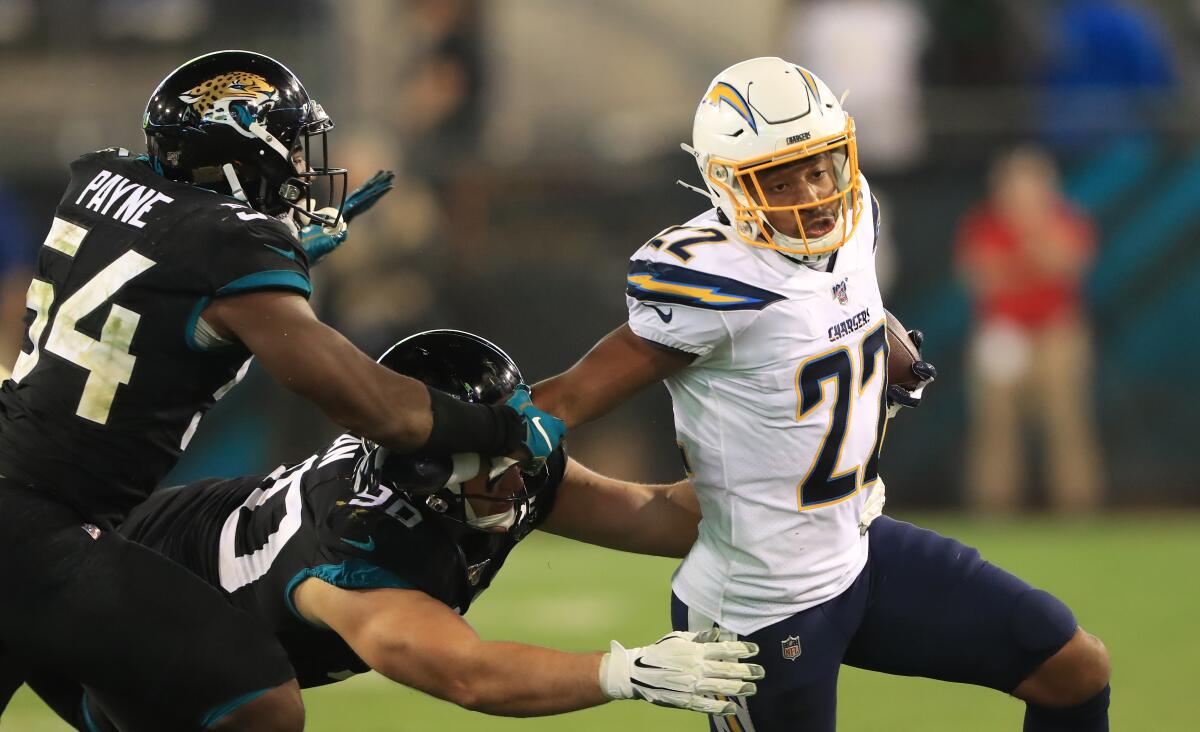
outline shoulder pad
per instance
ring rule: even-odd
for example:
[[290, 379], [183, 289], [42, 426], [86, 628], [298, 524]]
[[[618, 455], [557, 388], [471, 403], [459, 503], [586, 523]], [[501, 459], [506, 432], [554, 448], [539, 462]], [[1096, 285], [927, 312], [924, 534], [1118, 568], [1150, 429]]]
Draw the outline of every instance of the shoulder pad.
[[267, 231], [294, 241], [296, 237], [295, 232], [283, 221], [273, 216], [257, 211], [248, 205], [217, 194], [213, 194], [213, 203], [207, 206], [213, 212], [215, 219], [219, 224], [241, 230], [249, 229], [259, 231]]
[[116, 158], [128, 158], [132, 156], [128, 149], [117, 147], [110, 147], [83, 154], [74, 160], [71, 164], [72, 167], [79, 164], [98, 162]]

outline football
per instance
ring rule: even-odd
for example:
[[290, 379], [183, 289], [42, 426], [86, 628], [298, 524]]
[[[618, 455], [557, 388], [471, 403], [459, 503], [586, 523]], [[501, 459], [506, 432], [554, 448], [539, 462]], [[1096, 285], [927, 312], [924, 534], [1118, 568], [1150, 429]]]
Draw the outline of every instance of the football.
[[912, 371], [913, 364], [921, 358], [917, 346], [908, 335], [908, 331], [892, 312], [885, 310], [889, 350], [888, 365], [888, 380], [890, 384], [895, 384], [909, 390], [917, 388], [920, 384], [920, 380]]

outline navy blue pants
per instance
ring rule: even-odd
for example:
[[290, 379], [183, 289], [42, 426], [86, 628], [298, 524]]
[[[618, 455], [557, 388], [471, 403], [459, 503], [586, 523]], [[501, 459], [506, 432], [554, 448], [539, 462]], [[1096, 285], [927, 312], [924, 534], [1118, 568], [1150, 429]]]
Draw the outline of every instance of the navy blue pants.
[[[758, 683], [758, 693], [744, 702], [736, 718], [709, 720], [716, 732], [825, 732], [835, 730], [837, 682], [840, 664], [892, 674], [923, 677], [990, 687], [1008, 693], [1071, 639], [1076, 629], [1075, 619], [1064, 603], [982, 559], [976, 549], [911, 524], [880, 517], [871, 524], [869, 560], [857, 580], [838, 597], [743, 637], [761, 647], [753, 661], [765, 666], [766, 678]], [[688, 608], [673, 595], [672, 620], [675, 630], [700, 630], [688, 627]]]

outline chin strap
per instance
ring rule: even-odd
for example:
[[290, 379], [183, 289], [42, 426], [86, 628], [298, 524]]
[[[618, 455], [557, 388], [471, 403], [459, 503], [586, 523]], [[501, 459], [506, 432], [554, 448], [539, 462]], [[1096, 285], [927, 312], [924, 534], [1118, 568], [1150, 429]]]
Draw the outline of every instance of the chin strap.
[[248, 202], [248, 198], [246, 195], [234, 168], [231, 163], [226, 163], [221, 169], [231, 190], [231, 196], [237, 200], [244, 202]]
[[[707, 199], [714, 206], [720, 205], [718, 199], [711, 191], [692, 185], [680, 179], [675, 182], [680, 186], [688, 190], [696, 193]], [[680, 143], [680, 148], [699, 161], [702, 155], [693, 147], [686, 143]]]
[[676, 182], [679, 186], [696, 193], [711, 201], [714, 199], [711, 193], [705, 190], [681, 180], [677, 180]]

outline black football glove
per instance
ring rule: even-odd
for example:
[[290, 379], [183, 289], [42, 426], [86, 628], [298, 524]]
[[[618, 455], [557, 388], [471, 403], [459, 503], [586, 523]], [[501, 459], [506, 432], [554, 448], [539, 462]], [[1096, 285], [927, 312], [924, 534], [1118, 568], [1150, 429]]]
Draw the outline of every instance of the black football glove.
[[[900, 409], [906, 407], [910, 408], [919, 406], [922, 398], [924, 388], [936, 378], [936, 368], [929, 362], [922, 360], [917, 360], [912, 364], [911, 369], [913, 373], [919, 380], [918, 386], [911, 391], [897, 384], [890, 384], [887, 391], [888, 418], [894, 417]], [[923, 333], [919, 330], [909, 330], [908, 335], [920, 353], [923, 343]]]

